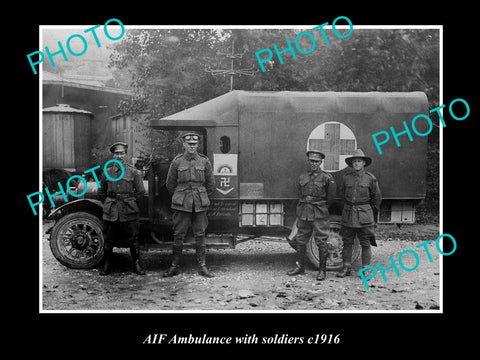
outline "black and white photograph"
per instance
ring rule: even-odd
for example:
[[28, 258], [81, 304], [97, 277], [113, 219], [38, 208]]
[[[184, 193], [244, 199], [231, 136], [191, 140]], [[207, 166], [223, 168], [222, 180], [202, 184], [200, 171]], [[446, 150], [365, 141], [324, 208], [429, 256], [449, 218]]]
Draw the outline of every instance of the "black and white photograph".
[[[44, 48], [54, 49], [63, 38], [66, 60], [62, 52], [42, 62], [42, 172], [45, 189], [42, 203], [31, 208], [42, 213], [42, 311], [342, 311], [442, 311], [442, 251], [435, 241], [442, 233], [440, 218], [440, 130], [443, 124], [434, 110], [440, 106], [441, 27], [428, 26], [406, 27], [354, 27], [350, 19], [340, 16], [331, 26], [249, 27], [130, 27], [113, 20], [95, 38], [80, 28], [47, 27], [42, 31]], [[449, 247], [455, 239], [442, 237], [443, 242]], [[119, 164], [123, 164], [124, 175], [120, 178]]]
[[25, 82], [15, 82], [25, 96], [23, 106], [13, 106], [16, 146], [26, 148], [27, 157], [5, 156], [26, 163], [16, 169], [25, 183], [13, 203], [19, 207], [25, 224], [13, 220], [21, 254], [8, 256], [22, 273], [14, 278], [16, 299], [26, 300], [11, 326], [17, 344], [30, 343], [52, 359], [72, 353], [128, 357], [131, 350], [138, 357], [224, 352], [253, 355], [264, 350], [298, 358], [298, 354], [376, 356], [405, 351], [432, 355], [450, 344], [465, 350], [473, 333], [464, 326], [475, 313], [475, 190], [476, 100], [471, 88], [475, 81], [473, 27], [460, 4], [444, 10], [408, 8], [405, 2], [397, 14], [392, 3], [383, 12], [357, 12], [345, 5], [306, 16], [307, 7], [297, 13], [285, 10], [284, 16], [239, 16], [229, 21], [218, 13], [192, 19], [194, 6], [178, 13], [148, 11], [140, 16], [124, 9], [40, 15], [37, 20], [25, 20], [26, 28], [18, 58]]

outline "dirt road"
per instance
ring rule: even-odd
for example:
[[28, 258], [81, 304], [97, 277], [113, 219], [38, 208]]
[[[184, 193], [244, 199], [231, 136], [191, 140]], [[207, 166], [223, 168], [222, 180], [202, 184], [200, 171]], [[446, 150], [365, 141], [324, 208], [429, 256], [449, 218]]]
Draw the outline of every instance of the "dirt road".
[[[372, 263], [380, 262], [384, 268], [391, 266], [389, 256], [397, 260], [400, 253], [408, 249], [415, 250], [419, 257], [419, 267], [409, 273], [399, 268], [400, 276], [396, 276], [394, 269], [386, 271], [387, 283], [378, 272], [376, 277], [368, 282], [370, 289], [366, 289], [357, 271], [343, 279], [335, 277], [335, 272], [329, 271], [325, 281], [316, 283], [316, 269], [309, 265], [305, 275], [290, 277], [285, 274], [294, 265], [294, 251], [286, 242], [254, 240], [239, 244], [236, 249], [220, 250], [208, 250], [207, 263], [216, 276], [210, 279], [197, 276], [194, 251], [186, 250], [182, 260], [182, 274], [172, 278], [163, 278], [162, 274], [169, 264], [169, 252], [157, 250], [143, 252], [143, 261], [147, 274], [143, 276], [132, 273], [129, 252], [125, 249], [115, 248], [113, 259], [114, 265], [112, 274], [108, 276], [98, 276], [98, 269], [84, 270], [73, 270], [62, 265], [52, 256], [46, 234], [42, 238], [43, 260], [41, 285], [43, 310], [101, 310], [192, 311], [207, 310], [224, 311], [246, 310], [250, 311], [317, 310], [341, 311], [376, 310], [382, 311], [395, 310], [438, 310], [440, 305], [441, 258], [433, 243], [428, 246], [434, 262], [429, 261], [425, 251], [414, 247], [429, 239], [435, 240], [439, 234], [436, 225], [404, 225], [400, 230], [394, 225], [380, 225], [377, 229], [378, 247], [374, 247]], [[407, 252], [403, 258], [405, 268], [415, 268], [415, 258]]]

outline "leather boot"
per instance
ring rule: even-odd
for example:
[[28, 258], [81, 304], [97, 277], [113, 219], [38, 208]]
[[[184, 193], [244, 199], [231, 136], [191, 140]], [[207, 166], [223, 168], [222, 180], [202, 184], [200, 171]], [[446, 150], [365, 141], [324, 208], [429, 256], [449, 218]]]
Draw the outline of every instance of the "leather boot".
[[168, 270], [163, 273], [163, 277], [171, 277], [179, 274], [180, 270], [180, 261], [182, 250], [182, 246], [180, 245], [173, 245], [172, 252], [172, 262], [171, 266]]
[[295, 267], [287, 272], [287, 275], [292, 276], [296, 275], [305, 274], [305, 259], [306, 245], [297, 244], [296, 251], [296, 260]]
[[196, 245], [196, 254], [198, 266], [198, 273], [202, 276], [210, 278], [214, 277], [214, 274], [210, 272], [206, 266], [206, 259], [205, 261], [206, 253], [206, 246], [204, 245]]
[[130, 249], [130, 251], [133, 263], [133, 271], [137, 274], [141, 275], [145, 275], [145, 271], [143, 269], [140, 264], [140, 251], [138, 247], [136, 246], [131, 246]]
[[316, 278], [317, 281], [322, 281], [326, 279], [326, 262], [328, 253], [324, 250], [322, 252], [319, 248], [319, 269], [318, 274]]
[[353, 248], [352, 245], [345, 245], [345, 243], [342, 252], [343, 263], [343, 267], [336, 275], [336, 276], [341, 278], [352, 275], [351, 274], [351, 264], [352, 252]]
[[351, 274], [351, 264], [347, 263], [345, 263], [344, 262], [343, 267], [336, 275], [338, 277], [342, 278], [346, 276], [350, 276]]
[[99, 271], [99, 275], [103, 275], [102, 276], [109, 274], [111, 272], [110, 261], [111, 261], [112, 249], [106, 250], [108, 249], [104, 249], [104, 263], [103, 268]]
[[369, 266], [371, 261], [372, 253], [371, 248], [368, 244], [368, 246], [362, 246], [362, 252], [361, 256], [362, 262], [362, 268]]

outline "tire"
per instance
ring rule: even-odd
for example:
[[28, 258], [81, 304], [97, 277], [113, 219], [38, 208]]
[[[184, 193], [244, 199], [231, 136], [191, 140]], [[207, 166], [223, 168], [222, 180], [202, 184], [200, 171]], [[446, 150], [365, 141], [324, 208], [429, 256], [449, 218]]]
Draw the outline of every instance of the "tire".
[[[330, 219], [330, 229], [329, 236], [327, 241], [328, 253], [326, 268], [327, 270], [332, 271], [340, 270], [343, 266], [342, 252], [343, 246], [342, 238], [339, 233], [341, 227], [340, 220], [335, 217]], [[307, 245], [306, 253], [308, 258], [313, 265], [317, 268], [319, 267], [319, 259], [318, 248], [312, 235]], [[352, 251], [352, 265], [360, 258], [361, 252], [361, 248], [358, 239], [355, 238]]]
[[104, 240], [102, 232], [102, 220], [92, 214], [85, 212], [77, 212], [68, 214], [55, 223], [50, 238], [50, 248], [55, 258], [62, 264], [70, 268], [79, 269], [88, 269], [96, 267], [103, 260], [103, 250]]

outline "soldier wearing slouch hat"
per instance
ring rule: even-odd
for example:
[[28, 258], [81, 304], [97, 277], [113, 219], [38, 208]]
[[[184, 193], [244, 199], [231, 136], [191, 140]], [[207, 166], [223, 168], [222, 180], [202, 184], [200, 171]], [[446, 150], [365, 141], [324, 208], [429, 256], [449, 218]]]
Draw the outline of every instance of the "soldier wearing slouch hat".
[[342, 218], [340, 234], [343, 238], [343, 249], [342, 253], [343, 263], [343, 267], [337, 275], [339, 277], [344, 277], [351, 274], [351, 262], [353, 243], [356, 236], [358, 237], [362, 251], [362, 267], [369, 266], [371, 259], [371, 245], [376, 246], [375, 237], [373, 230], [375, 225], [374, 211], [378, 209], [382, 200], [381, 192], [376, 177], [371, 173], [364, 169], [372, 163], [371, 158], [365, 155], [361, 149], [357, 149], [351, 156], [346, 158], [345, 161], [352, 170], [344, 175], [343, 182], [341, 189], [341, 194], [344, 205], [342, 214]]

